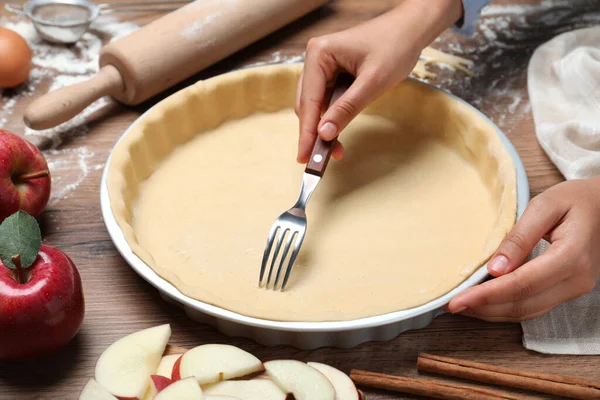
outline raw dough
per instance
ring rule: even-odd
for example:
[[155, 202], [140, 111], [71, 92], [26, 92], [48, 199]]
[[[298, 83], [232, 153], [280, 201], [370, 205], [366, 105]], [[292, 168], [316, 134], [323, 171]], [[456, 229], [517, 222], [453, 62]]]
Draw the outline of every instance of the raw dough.
[[299, 192], [303, 167], [295, 163], [298, 126], [292, 107], [300, 66], [276, 66], [238, 72], [197, 84], [171, 97], [145, 116], [115, 148], [109, 167], [109, 191], [113, 210], [134, 252], [162, 276], [190, 297], [253, 317], [289, 321], [322, 321], [347, 320], [391, 312], [424, 304], [450, 291], [487, 260], [514, 222], [516, 212], [515, 169], [493, 128], [464, 104], [417, 82], [407, 81], [378, 99], [342, 133], [347, 152], [344, 161], [331, 163], [308, 208], [309, 229], [300, 255], [285, 293], [257, 288], [258, 272], [267, 234], [275, 218], [294, 203]]
[[426, 66], [432, 64], [444, 64], [457, 69], [470, 76], [474, 76], [474, 73], [469, 68], [473, 66], [473, 61], [458, 56], [445, 53], [431, 47], [427, 47], [421, 51], [420, 58], [412, 72], [413, 75], [419, 78], [435, 78], [436, 74], [426, 69]]

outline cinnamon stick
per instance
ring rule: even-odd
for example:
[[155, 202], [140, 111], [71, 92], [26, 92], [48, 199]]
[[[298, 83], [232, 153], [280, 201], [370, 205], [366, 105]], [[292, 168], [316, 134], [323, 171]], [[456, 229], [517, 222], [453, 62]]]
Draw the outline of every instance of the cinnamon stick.
[[550, 374], [546, 374], [520, 370], [457, 359], [421, 353], [418, 358], [417, 367], [419, 372], [427, 372], [485, 383], [515, 388], [548, 394], [576, 399], [600, 399], [600, 384], [572, 377]]
[[502, 392], [463, 385], [444, 383], [437, 381], [389, 375], [359, 370], [352, 370], [349, 377], [358, 385], [363, 386], [391, 391], [416, 395], [432, 398], [451, 400], [517, 400], [520, 398]]

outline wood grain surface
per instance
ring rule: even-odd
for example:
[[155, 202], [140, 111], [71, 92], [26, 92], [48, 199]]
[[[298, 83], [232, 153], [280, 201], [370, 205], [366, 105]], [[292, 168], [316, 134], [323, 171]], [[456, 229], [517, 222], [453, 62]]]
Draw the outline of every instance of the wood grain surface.
[[[41, 218], [44, 243], [61, 248], [74, 260], [82, 276], [86, 301], [86, 317], [80, 332], [70, 344], [56, 355], [31, 362], [0, 362], [0, 400], [55, 400], [76, 399], [85, 383], [92, 376], [95, 361], [106, 347], [123, 335], [158, 324], [170, 323], [173, 330], [171, 344], [186, 347], [207, 343], [229, 343], [247, 350], [264, 360], [283, 358], [325, 362], [348, 372], [353, 368], [415, 377], [418, 352], [425, 352], [528, 370], [569, 375], [600, 381], [600, 356], [548, 356], [526, 351], [521, 344], [522, 334], [519, 324], [489, 323], [458, 316], [440, 316], [426, 329], [404, 333], [390, 342], [365, 344], [353, 349], [324, 348], [312, 351], [302, 351], [289, 347], [267, 348], [245, 339], [227, 337], [206, 326], [193, 322], [180, 309], [162, 301], [157, 292], [133, 271], [116, 252], [102, 221], [99, 204], [99, 186], [102, 169], [93, 167], [77, 188], [51, 204]], [[459, 72], [440, 69], [440, 78], [431, 82], [462, 97], [482, 110], [508, 134], [522, 158], [529, 176], [532, 196], [561, 181], [561, 176], [545, 155], [536, 140], [526, 92], [526, 69], [528, 58], [535, 47], [560, 32], [586, 25], [585, 19], [577, 17], [586, 12], [598, 12], [598, 1], [573, 1], [570, 12], [551, 9], [544, 15], [557, 17], [539, 19], [539, 25], [522, 25], [516, 20], [518, 34], [508, 34], [509, 29], [490, 25], [471, 40], [460, 38], [451, 32], [445, 32], [433, 46], [451, 52], [455, 49], [476, 61], [477, 77], [469, 78]], [[89, 117], [87, 133], [76, 130], [58, 134], [62, 143], [58, 150], [85, 148], [88, 165], [103, 166], [115, 142], [128, 126], [151, 105], [170, 93], [195, 81], [250, 64], [276, 60], [275, 53], [280, 56], [302, 54], [309, 38], [343, 29], [381, 14], [398, 3], [392, 0], [333, 0], [328, 6], [299, 20], [194, 77], [159, 97], [133, 108], [110, 104]], [[34, 97], [26, 97], [18, 101], [4, 128], [17, 133], [24, 133], [22, 118], [24, 108]], [[413, 398], [396, 394], [366, 390], [372, 400]], [[141, 25], [156, 17], [152, 14], [143, 15], [129, 14], [125, 17]], [[11, 92], [6, 90], [0, 100], [0, 108], [10, 100]], [[54, 176], [56, 189], [71, 171], [64, 171], [64, 176]], [[495, 4], [523, 4], [532, 2], [507, 0]], [[37, 88], [41, 95], [46, 89], [43, 84]], [[3, 9], [0, 15], [9, 16]]]

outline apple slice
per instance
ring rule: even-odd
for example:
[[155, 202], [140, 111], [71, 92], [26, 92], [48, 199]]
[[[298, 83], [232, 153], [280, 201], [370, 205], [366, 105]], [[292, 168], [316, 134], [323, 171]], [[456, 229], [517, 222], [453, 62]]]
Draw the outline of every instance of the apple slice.
[[260, 360], [251, 354], [234, 346], [218, 344], [209, 344], [196, 347], [188, 351], [175, 363], [172, 376], [174, 380], [195, 376], [201, 386], [207, 384], [245, 376], [257, 372], [263, 371], [264, 368]]
[[176, 381], [181, 379], [180, 372], [180, 367], [183, 356], [184, 355], [180, 355], [176, 360], [173, 366], [173, 369], [171, 373], [171, 377], [172, 381]]
[[322, 373], [330, 382], [334, 388], [336, 395], [336, 400], [359, 400], [359, 393], [355, 385], [348, 375], [333, 367], [325, 364], [314, 362], [308, 362], [307, 364]]
[[155, 400], [206, 400], [198, 383], [195, 378], [191, 377], [174, 382], [159, 393], [155, 398]]
[[143, 400], [153, 400], [156, 396], [161, 391], [172, 383], [172, 379], [159, 375], [152, 375], [151, 378], [149, 387]]
[[252, 377], [252, 380], [271, 380], [269, 376], [266, 372], [264, 372]]
[[316, 369], [302, 362], [294, 360], [276, 360], [267, 362], [263, 365], [271, 378], [286, 394], [292, 394], [296, 400], [333, 400], [337, 397], [332, 385], [324, 375]]
[[79, 400], [118, 400], [114, 396], [110, 394], [107, 390], [98, 384], [96, 380], [90, 379], [82, 391]]
[[157, 369], [155, 375], [160, 375], [171, 379], [173, 367], [178, 358], [182, 355], [180, 354], [173, 354], [169, 355], [163, 356]]
[[205, 386], [203, 388], [204, 393], [208, 395], [224, 395], [236, 397], [246, 400], [286, 400], [287, 396], [273, 381], [264, 379], [244, 381], [242, 380], [225, 381]]
[[157, 369], [171, 334], [170, 325], [166, 324], [133, 333], [120, 339], [107, 348], [98, 359], [95, 370], [95, 377], [98, 383], [119, 399], [126, 400], [143, 399], [150, 383], [150, 377]]

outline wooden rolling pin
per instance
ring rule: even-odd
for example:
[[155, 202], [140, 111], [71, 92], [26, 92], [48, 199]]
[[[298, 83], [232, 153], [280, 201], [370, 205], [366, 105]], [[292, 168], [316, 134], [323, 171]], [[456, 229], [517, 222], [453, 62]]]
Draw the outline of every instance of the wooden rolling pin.
[[33, 129], [47, 129], [71, 119], [94, 101], [104, 96], [110, 96], [127, 105], [136, 105], [170, 87], [319, 7], [325, 4], [328, 0], [197, 0], [141, 28], [135, 32], [104, 47], [99, 56], [100, 69], [97, 75], [85, 82], [48, 93], [32, 102], [26, 110], [24, 117], [25, 124]]

